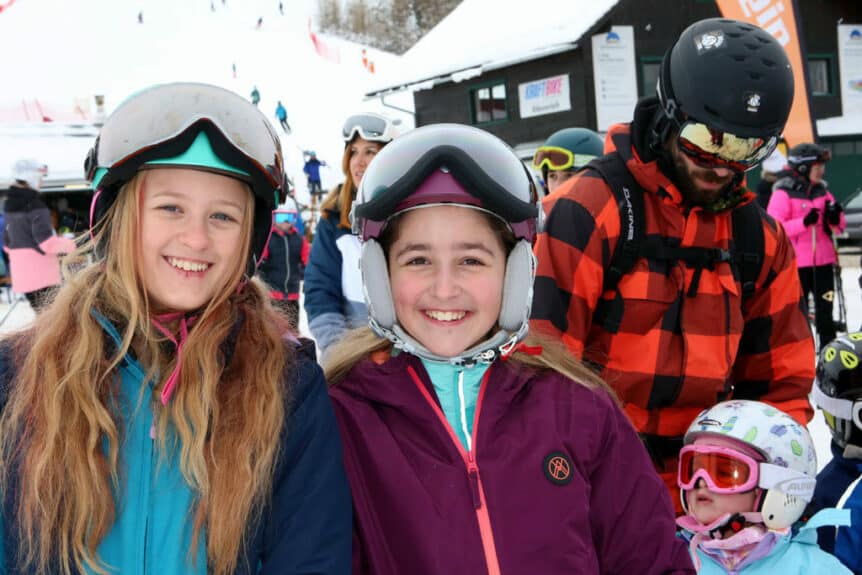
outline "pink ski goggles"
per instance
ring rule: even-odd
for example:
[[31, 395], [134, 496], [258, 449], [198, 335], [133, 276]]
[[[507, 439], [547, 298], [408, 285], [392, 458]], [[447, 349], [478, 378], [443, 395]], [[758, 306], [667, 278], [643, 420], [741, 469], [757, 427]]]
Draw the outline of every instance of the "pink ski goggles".
[[686, 490], [694, 489], [698, 480], [702, 478], [709, 489], [716, 493], [737, 493], [750, 491], [758, 486], [759, 478], [759, 463], [751, 457], [734, 450], [724, 447], [712, 445], [687, 445], [680, 451], [678, 475], [678, 484], [681, 489]]

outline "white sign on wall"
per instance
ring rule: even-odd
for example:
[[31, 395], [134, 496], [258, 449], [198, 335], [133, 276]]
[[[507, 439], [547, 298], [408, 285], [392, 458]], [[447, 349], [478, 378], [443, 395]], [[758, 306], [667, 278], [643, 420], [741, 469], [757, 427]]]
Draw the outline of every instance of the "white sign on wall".
[[565, 74], [530, 82], [519, 84], [519, 97], [520, 117], [525, 118], [570, 110], [571, 108], [569, 85], [569, 76]]
[[840, 87], [840, 93], [843, 116], [862, 115], [862, 24], [851, 25], [841, 24], [838, 28], [838, 44]]
[[597, 130], [604, 133], [612, 124], [632, 121], [634, 108], [638, 98], [637, 77], [635, 63], [634, 31], [632, 26], [613, 26], [609, 32], [592, 36], [592, 52], [597, 121]]

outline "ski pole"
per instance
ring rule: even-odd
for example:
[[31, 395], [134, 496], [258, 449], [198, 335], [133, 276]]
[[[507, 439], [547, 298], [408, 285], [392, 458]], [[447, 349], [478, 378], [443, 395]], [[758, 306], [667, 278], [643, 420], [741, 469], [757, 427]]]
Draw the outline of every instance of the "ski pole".
[[833, 234], [832, 240], [836, 258], [836, 262], [833, 267], [834, 287], [836, 296], [838, 300], [839, 319], [836, 323], [836, 328], [838, 331], [847, 332], [847, 325], [846, 308], [843, 287], [842, 269], [840, 263], [837, 238]]
[[[816, 328], [817, 322], [818, 293], [817, 289], [816, 270], [817, 265], [816, 256], [816, 230], [817, 222], [811, 226], [812, 263], [811, 271], [813, 296], [812, 299], [814, 304], [813, 317], [814, 326], [813, 333], [816, 334], [816, 349], [820, 348], [821, 343], [819, 340], [820, 334]], [[809, 318], [811, 318], [811, 311], [809, 306]]]
[[10, 307], [4, 315], [0, 321], [0, 328], [2, 326], [12, 313], [17, 305], [19, 301], [17, 297], [15, 297]]

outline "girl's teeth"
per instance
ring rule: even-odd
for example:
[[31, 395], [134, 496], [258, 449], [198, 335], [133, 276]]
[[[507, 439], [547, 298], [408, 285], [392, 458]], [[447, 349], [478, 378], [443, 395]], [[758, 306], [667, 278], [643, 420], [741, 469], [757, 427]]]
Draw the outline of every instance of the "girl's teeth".
[[432, 311], [427, 311], [427, 315], [432, 318], [439, 321], [450, 321], [459, 320], [465, 316], [465, 312], [454, 312]]
[[209, 266], [209, 264], [197, 262], [193, 262], [185, 260], [181, 260], [176, 258], [168, 258], [168, 262], [174, 267], [186, 271], [191, 271], [196, 272], [205, 271]]

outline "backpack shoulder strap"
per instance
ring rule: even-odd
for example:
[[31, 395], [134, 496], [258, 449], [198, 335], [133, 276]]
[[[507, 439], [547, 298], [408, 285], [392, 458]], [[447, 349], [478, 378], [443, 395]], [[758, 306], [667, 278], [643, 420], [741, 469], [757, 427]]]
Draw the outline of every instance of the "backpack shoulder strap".
[[613, 300], [600, 299], [595, 311], [593, 321], [600, 324], [611, 333], [618, 332], [623, 313], [623, 299], [616, 288], [621, 278], [633, 269], [640, 255], [640, 250], [645, 232], [645, 210], [643, 192], [628, 170], [622, 157], [615, 151], [604, 156], [594, 159], [585, 168], [597, 172], [611, 189], [618, 207], [620, 218], [620, 234], [608, 265], [604, 270], [603, 293], [612, 290], [617, 291]]
[[764, 210], [755, 200], [732, 211], [733, 252], [734, 272], [742, 285], [743, 308], [754, 293], [757, 279], [760, 273], [764, 258], [765, 244], [763, 221], [766, 216]]
[[639, 247], [644, 236], [645, 220], [644, 212], [645, 210], [642, 189], [636, 182], [626, 167], [623, 158], [614, 152], [593, 160], [585, 167], [598, 173], [610, 187], [619, 210], [620, 218], [620, 235], [604, 275], [603, 291], [614, 290], [620, 279], [633, 268], [639, 256]]

